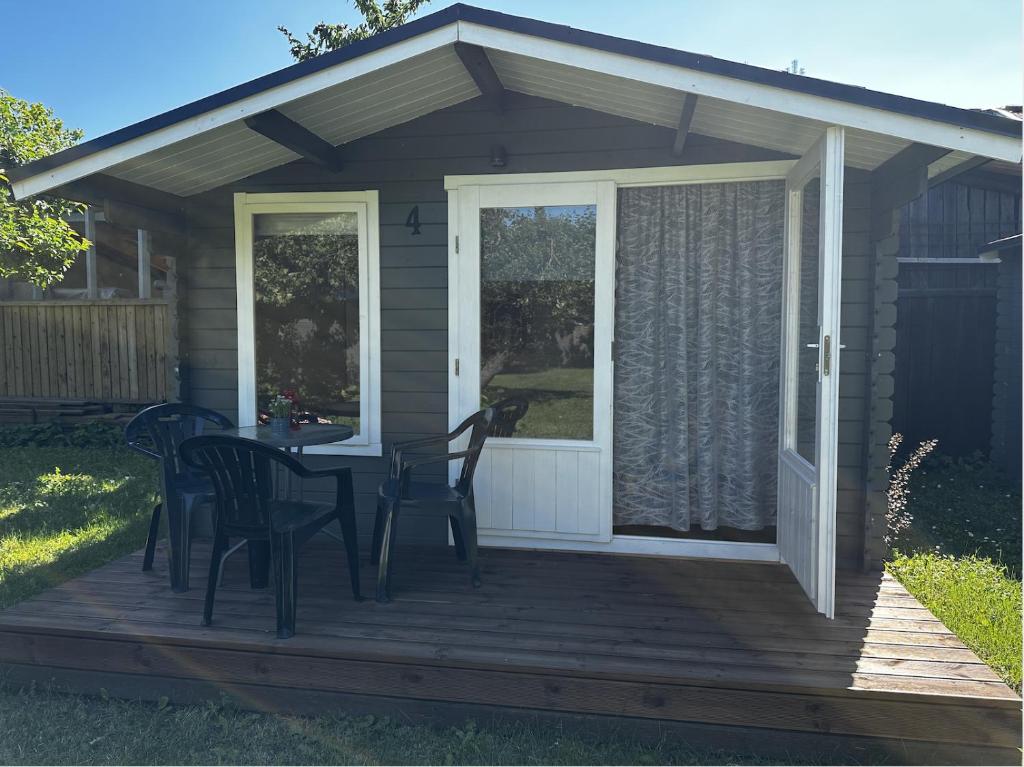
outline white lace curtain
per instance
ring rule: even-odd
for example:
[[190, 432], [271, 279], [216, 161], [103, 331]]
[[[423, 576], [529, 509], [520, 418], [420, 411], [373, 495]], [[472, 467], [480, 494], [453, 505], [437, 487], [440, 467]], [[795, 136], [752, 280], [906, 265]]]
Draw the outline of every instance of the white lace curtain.
[[623, 189], [619, 192], [616, 318], [614, 460], [615, 525], [657, 525], [685, 531], [691, 528], [758, 530], [775, 524], [784, 187], [781, 180]]

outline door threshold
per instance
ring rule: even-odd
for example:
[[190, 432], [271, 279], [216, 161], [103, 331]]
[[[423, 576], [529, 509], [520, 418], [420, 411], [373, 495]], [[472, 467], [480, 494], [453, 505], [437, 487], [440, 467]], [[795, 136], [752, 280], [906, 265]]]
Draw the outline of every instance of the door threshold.
[[774, 544], [708, 540], [678, 539], [638, 536], [613, 536], [611, 541], [605, 542], [526, 537], [480, 533], [479, 545], [488, 547], [598, 553], [666, 557], [719, 559], [771, 563], [778, 563], [780, 559], [778, 547]]

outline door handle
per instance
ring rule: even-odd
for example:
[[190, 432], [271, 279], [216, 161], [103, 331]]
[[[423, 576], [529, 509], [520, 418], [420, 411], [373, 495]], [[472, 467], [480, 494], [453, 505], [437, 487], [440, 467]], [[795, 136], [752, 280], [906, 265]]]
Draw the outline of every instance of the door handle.
[[[822, 376], [828, 376], [831, 372], [832, 350], [831, 335], [824, 335], [822, 344], [812, 343], [806, 344], [806, 348], [815, 349], [823, 348], [822, 359]], [[838, 348], [841, 350], [846, 348], [844, 344], [840, 344]]]

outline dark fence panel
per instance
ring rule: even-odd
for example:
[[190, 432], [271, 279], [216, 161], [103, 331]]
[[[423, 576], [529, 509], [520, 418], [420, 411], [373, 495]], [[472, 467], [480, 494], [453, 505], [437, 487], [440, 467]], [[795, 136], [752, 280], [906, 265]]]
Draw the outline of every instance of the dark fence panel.
[[952, 456], [964, 456], [979, 451], [987, 455], [990, 450], [996, 317], [996, 291], [997, 271], [993, 265], [926, 263], [903, 263], [900, 267], [896, 355], [896, 371], [893, 427], [903, 435], [908, 446], [933, 437], [939, 440], [938, 452]]

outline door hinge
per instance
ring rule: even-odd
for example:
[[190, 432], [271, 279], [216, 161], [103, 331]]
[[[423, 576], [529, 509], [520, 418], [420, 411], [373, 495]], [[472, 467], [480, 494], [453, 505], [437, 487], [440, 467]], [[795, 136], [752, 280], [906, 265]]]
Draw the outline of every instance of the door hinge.
[[831, 339], [830, 335], [825, 335], [823, 339], [823, 346], [822, 350], [823, 366], [822, 373], [824, 377], [830, 375], [831, 367]]
[[459, 237], [457, 234], [455, 237], [455, 254], [459, 254], [460, 250], [460, 246]]
[[460, 371], [460, 362], [459, 358], [455, 358], [454, 363], [454, 375], [459, 377]]

